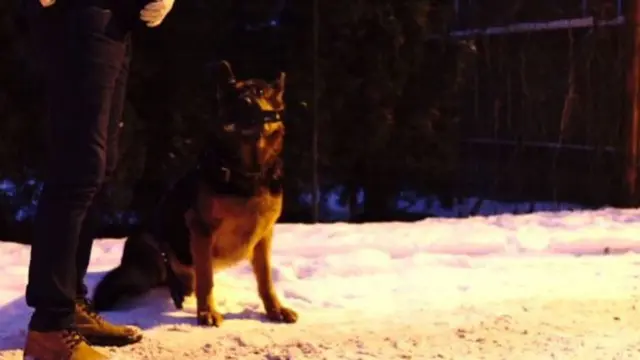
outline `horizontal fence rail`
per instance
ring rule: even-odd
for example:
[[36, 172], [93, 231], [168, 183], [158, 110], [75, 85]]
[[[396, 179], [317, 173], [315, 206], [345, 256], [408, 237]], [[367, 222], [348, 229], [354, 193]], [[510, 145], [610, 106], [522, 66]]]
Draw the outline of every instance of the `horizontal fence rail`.
[[559, 149], [590, 152], [596, 151], [600, 151], [612, 153], [617, 153], [621, 150], [611, 146], [606, 146], [601, 148], [597, 148], [593, 146], [573, 144], [546, 142], [522, 141], [500, 139], [484, 138], [471, 138], [461, 140], [465, 143], [474, 144], [519, 146], [534, 148]]
[[517, 23], [504, 26], [499, 26], [482, 29], [471, 29], [454, 31], [449, 34], [453, 37], [462, 38], [483, 35], [495, 35], [521, 33], [569, 29], [586, 28], [598, 26], [619, 26], [625, 24], [624, 16], [621, 15], [611, 20], [597, 20], [593, 17], [589, 17], [559, 20], [544, 22]]

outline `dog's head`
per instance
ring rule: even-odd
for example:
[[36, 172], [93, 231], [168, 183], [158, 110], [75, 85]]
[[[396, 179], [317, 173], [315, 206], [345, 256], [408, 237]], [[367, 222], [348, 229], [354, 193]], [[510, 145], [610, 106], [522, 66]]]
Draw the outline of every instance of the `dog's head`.
[[258, 79], [252, 79], [241, 81], [236, 80], [229, 63], [224, 61], [219, 64], [217, 74], [217, 93], [218, 115], [216, 130], [218, 141], [223, 141], [228, 148], [239, 154], [243, 169], [253, 172], [260, 172], [278, 159], [282, 150], [285, 131], [283, 116], [285, 107], [283, 98], [285, 85], [285, 73], [281, 73], [279, 79], [272, 83]]

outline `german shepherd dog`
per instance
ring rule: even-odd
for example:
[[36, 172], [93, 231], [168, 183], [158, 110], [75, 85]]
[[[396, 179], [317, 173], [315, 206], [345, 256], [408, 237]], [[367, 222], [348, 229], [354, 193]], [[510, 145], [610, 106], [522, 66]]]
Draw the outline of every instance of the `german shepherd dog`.
[[197, 324], [220, 327], [224, 316], [217, 311], [213, 289], [215, 272], [232, 266], [245, 259], [251, 262], [257, 286], [268, 320], [293, 324], [299, 318], [295, 311], [283, 306], [275, 292], [272, 276], [271, 254], [274, 226], [281, 213], [283, 199], [281, 154], [285, 129], [283, 121], [285, 74], [272, 84], [260, 79], [236, 81], [229, 63], [223, 60], [217, 71], [217, 89], [218, 115], [211, 142], [199, 158], [197, 167], [182, 178], [166, 193], [155, 209], [152, 224], [144, 225], [126, 240], [120, 265], [106, 274], [95, 289], [93, 300], [97, 312], [114, 309], [123, 299], [139, 296], [159, 286], [167, 286], [178, 310], [182, 308], [184, 298], [194, 292], [197, 300]]

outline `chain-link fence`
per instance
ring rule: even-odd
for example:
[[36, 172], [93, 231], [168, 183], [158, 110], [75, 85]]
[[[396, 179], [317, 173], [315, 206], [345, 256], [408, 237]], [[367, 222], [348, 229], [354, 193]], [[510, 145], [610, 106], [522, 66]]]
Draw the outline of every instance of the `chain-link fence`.
[[464, 163], [461, 184], [462, 190], [493, 198], [527, 199], [576, 202], [595, 205], [611, 204], [620, 200], [624, 167], [626, 138], [629, 134], [625, 127], [625, 94], [626, 66], [624, 1], [560, 0], [515, 1], [511, 0], [457, 0], [455, 37], [467, 38], [475, 43], [478, 57], [466, 88], [462, 111], [463, 155]]

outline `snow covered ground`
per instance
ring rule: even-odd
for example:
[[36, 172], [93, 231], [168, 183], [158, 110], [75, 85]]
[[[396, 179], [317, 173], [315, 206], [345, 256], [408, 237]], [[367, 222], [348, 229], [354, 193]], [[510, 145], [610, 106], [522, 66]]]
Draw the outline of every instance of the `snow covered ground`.
[[[219, 275], [215, 289], [222, 313], [227, 313], [227, 320], [219, 330], [193, 326], [194, 299], [190, 299], [185, 312], [174, 311], [166, 292], [159, 290], [132, 305], [130, 310], [105, 314], [110, 320], [137, 323], [146, 329], [146, 340], [132, 347], [104, 351], [139, 359], [384, 359], [512, 359], [516, 360], [545, 359], [640, 359], [640, 316], [637, 309], [640, 298], [640, 236], [640, 210], [605, 209], [596, 211], [541, 212], [527, 215], [505, 215], [459, 219], [434, 218], [415, 223], [296, 225], [277, 226], [274, 257], [276, 284], [285, 301], [300, 313], [300, 322], [291, 326], [265, 323], [249, 266], [242, 266]], [[28, 246], [0, 242], [0, 359], [20, 359], [28, 313], [23, 296], [28, 264]], [[104, 272], [118, 263], [122, 248], [122, 240], [100, 240], [94, 249], [89, 280], [93, 285]]]

